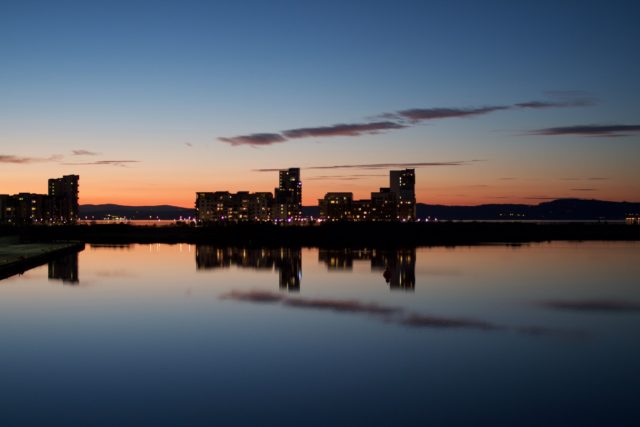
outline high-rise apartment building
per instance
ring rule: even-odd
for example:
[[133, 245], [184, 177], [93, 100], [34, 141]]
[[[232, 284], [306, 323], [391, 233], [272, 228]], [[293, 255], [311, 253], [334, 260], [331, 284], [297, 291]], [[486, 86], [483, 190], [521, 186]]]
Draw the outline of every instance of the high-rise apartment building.
[[49, 179], [48, 194], [21, 193], [14, 195], [0, 195], [0, 223], [13, 224], [66, 224], [76, 222], [79, 216], [78, 193], [78, 187], [79, 175], [68, 175], [61, 178]]
[[52, 197], [55, 201], [54, 205], [54, 216], [61, 219], [62, 221], [75, 222], [79, 216], [79, 205], [78, 201], [79, 187], [79, 175], [66, 175], [60, 178], [53, 178], [48, 180], [48, 195]]
[[279, 171], [279, 186], [275, 190], [275, 195], [269, 192], [259, 192], [251, 193], [247, 191], [241, 191], [233, 194], [227, 191], [207, 192], [196, 192], [196, 218], [199, 223], [226, 222], [241, 222], [245, 221], [258, 222], [277, 220], [299, 220], [302, 216], [302, 187], [299, 168], [292, 168]]
[[343, 220], [356, 221], [414, 221], [416, 216], [415, 181], [415, 169], [410, 169], [390, 171], [390, 186], [371, 193], [371, 198], [367, 200], [353, 200], [352, 193], [327, 193], [324, 198], [319, 200], [320, 214], [321, 219], [328, 221], [339, 221]]
[[403, 170], [394, 170], [390, 171], [390, 188], [393, 193], [395, 193], [397, 200], [396, 219], [403, 221], [415, 221], [416, 213], [415, 180], [415, 169], [405, 169]]
[[277, 220], [300, 220], [302, 217], [302, 185], [300, 177], [300, 168], [290, 168], [288, 169], [279, 171], [279, 187], [275, 189], [275, 203], [273, 209], [273, 218]]

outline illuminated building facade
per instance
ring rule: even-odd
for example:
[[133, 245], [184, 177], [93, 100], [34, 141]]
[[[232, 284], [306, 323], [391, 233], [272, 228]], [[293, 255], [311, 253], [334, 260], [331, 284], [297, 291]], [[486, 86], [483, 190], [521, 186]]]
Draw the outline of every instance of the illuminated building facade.
[[76, 222], [79, 216], [79, 203], [78, 199], [79, 189], [79, 175], [66, 175], [60, 178], [53, 178], [48, 180], [48, 195], [54, 199], [54, 216], [63, 222]]
[[237, 193], [232, 193], [225, 191], [217, 192], [198, 192], [196, 196], [196, 217], [198, 222], [206, 223], [211, 222], [262, 222], [271, 220], [271, 216], [273, 201], [273, 195], [268, 192], [263, 192], [251, 193], [246, 191], [242, 191]]
[[292, 168], [279, 171], [279, 187], [275, 189], [275, 195], [269, 192], [261, 192], [251, 193], [247, 191], [241, 191], [233, 194], [227, 191], [207, 192], [197, 192], [195, 205], [197, 222], [201, 224], [219, 222], [257, 222], [302, 220], [302, 184], [300, 180], [300, 168]]
[[325, 219], [327, 221], [342, 221], [351, 220], [353, 215], [352, 211], [353, 197], [353, 193], [345, 192], [335, 192], [331, 193], [327, 193], [324, 198], [319, 200], [320, 217]]
[[16, 195], [0, 195], [0, 223], [20, 225], [39, 224], [68, 224], [77, 222], [79, 209], [78, 198], [78, 186], [79, 176], [75, 175], [62, 176], [64, 177], [49, 180], [49, 189], [48, 194], [20, 193]]
[[277, 221], [298, 221], [302, 219], [302, 183], [300, 177], [300, 168], [290, 168], [288, 169], [279, 171], [279, 187], [274, 190], [275, 198], [275, 202], [273, 206], [273, 219]]
[[352, 193], [327, 193], [324, 198], [319, 200], [320, 214], [321, 219], [327, 221], [414, 221], [416, 217], [415, 178], [415, 169], [404, 169], [406, 170], [390, 171], [390, 187], [381, 188], [376, 192], [371, 192], [371, 198], [367, 200], [353, 200]]

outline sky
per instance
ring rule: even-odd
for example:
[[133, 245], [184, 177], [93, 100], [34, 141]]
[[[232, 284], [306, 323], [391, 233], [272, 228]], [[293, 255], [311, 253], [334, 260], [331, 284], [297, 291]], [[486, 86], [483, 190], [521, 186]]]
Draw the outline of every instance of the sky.
[[534, 203], [564, 197], [640, 202], [640, 25], [640, 3], [633, 1], [331, 1], [55, 1], [0, 1], [0, 195], [22, 192], [46, 193], [47, 179], [68, 174], [80, 174], [80, 204], [115, 203], [133, 205], [173, 204], [192, 208], [197, 191], [272, 191], [277, 184], [277, 168], [301, 167], [304, 205], [313, 205], [328, 191], [347, 191], [362, 199], [389, 183], [388, 170], [415, 167], [417, 202], [436, 204]]

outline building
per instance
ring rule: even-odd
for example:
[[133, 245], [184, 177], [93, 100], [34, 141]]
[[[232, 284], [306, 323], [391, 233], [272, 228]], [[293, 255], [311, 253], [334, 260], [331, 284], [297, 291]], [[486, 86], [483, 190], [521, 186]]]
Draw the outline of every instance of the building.
[[263, 192], [251, 193], [247, 191], [242, 191], [235, 193], [224, 191], [216, 192], [198, 192], [196, 196], [196, 220], [201, 223], [222, 222], [257, 222], [270, 221], [272, 212], [273, 200], [273, 195], [268, 192]]
[[403, 170], [394, 170], [390, 171], [390, 190], [397, 196], [397, 202], [396, 219], [402, 221], [411, 221], [415, 220], [416, 216], [415, 178], [415, 169], [405, 169]]
[[319, 200], [320, 216], [323, 221], [414, 221], [416, 217], [415, 176], [415, 169], [406, 169], [404, 170], [390, 171], [390, 186], [371, 193], [371, 198], [367, 200], [353, 200], [353, 193], [335, 192], [327, 193], [324, 198]]
[[60, 178], [53, 178], [48, 180], [48, 195], [52, 197], [55, 201], [54, 205], [54, 216], [64, 222], [75, 222], [79, 217], [79, 204], [78, 200], [79, 188], [79, 175], [66, 175]]
[[15, 195], [0, 195], [0, 223], [18, 225], [41, 224], [62, 224], [75, 223], [78, 218], [79, 207], [78, 200], [78, 187], [79, 175], [70, 175], [49, 180], [49, 189], [48, 194], [20, 193]]
[[331, 193], [327, 193], [323, 199], [319, 199], [320, 217], [325, 219], [327, 221], [345, 221], [353, 219], [352, 207], [353, 199], [353, 193], [347, 192], [333, 192]]
[[197, 192], [195, 204], [196, 214], [196, 222], [201, 223], [228, 222], [260, 222], [302, 220], [302, 184], [300, 180], [300, 168], [291, 168], [279, 171], [279, 186], [275, 190], [275, 195], [269, 192], [259, 192], [251, 193], [247, 191], [240, 191], [236, 193], [231, 193], [227, 191], [207, 192]]
[[290, 168], [288, 169], [279, 171], [279, 186], [274, 190], [275, 198], [272, 216], [276, 221], [298, 221], [302, 219], [302, 185], [300, 177], [300, 168]]
[[628, 224], [633, 224], [637, 225], [640, 224], [640, 214], [628, 214], [625, 219], [625, 222]]

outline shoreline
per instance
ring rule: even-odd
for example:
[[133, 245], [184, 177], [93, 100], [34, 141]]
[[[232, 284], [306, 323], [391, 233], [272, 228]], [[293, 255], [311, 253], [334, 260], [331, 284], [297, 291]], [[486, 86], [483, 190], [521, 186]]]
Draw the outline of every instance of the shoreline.
[[20, 242], [13, 239], [10, 239], [14, 241], [5, 242], [0, 241], [0, 280], [10, 277], [17, 274], [21, 274], [33, 268], [40, 266], [61, 255], [78, 252], [84, 250], [85, 244], [80, 242], [33, 243]]
[[46, 242], [73, 241], [87, 243], [203, 243], [234, 246], [268, 246], [364, 247], [449, 246], [494, 243], [512, 244], [551, 241], [640, 241], [640, 226], [616, 223], [554, 223], [550, 224], [532, 223], [456, 222], [434, 223], [338, 223], [298, 226], [282, 226], [271, 224], [254, 224], [250, 223], [217, 225], [201, 227], [185, 226], [146, 227], [116, 224], [112, 225], [38, 226], [26, 227], [0, 227], [0, 236], [17, 235], [24, 242]]

